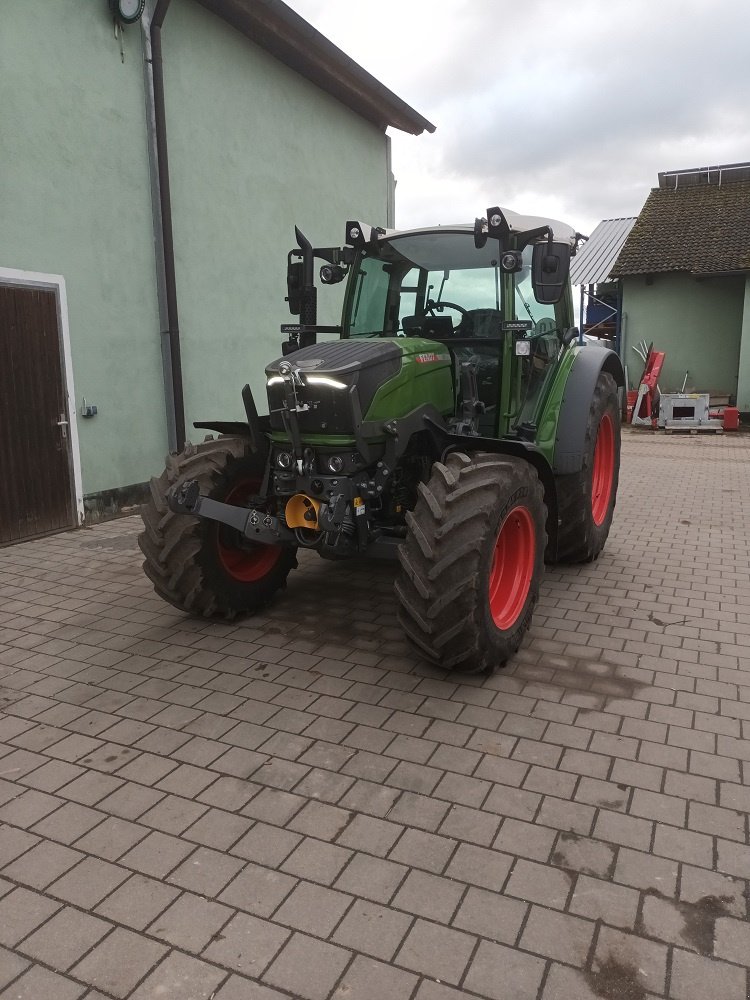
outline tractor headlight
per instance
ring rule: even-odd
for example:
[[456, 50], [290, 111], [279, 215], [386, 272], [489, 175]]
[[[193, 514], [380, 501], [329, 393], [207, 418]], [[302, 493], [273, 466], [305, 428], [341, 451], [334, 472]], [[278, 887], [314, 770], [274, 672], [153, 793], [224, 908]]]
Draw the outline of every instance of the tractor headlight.
[[346, 275], [346, 270], [341, 266], [334, 264], [324, 264], [320, 269], [319, 274], [321, 282], [325, 284], [334, 284], [342, 281]]
[[334, 474], [338, 474], [344, 469], [344, 458], [340, 455], [332, 455], [327, 460], [327, 466], [330, 472]]
[[310, 386], [324, 386], [336, 389], [345, 389], [349, 388], [348, 384], [328, 376], [309, 375], [305, 375], [305, 383]]
[[277, 454], [276, 461], [278, 467], [284, 470], [290, 470], [293, 464], [293, 457], [291, 453], [285, 452], [280, 452]]
[[502, 254], [500, 261], [501, 270], [507, 273], [512, 273], [520, 271], [523, 265], [521, 252], [517, 251], [508, 251]]

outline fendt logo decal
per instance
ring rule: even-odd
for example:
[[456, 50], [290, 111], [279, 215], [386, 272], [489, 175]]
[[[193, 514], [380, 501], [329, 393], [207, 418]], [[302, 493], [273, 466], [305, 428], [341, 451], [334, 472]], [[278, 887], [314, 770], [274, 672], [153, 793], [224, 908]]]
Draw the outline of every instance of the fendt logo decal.
[[450, 361], [450, 354], [423, 353], [415, 356], [415, 360], [418, 364]]

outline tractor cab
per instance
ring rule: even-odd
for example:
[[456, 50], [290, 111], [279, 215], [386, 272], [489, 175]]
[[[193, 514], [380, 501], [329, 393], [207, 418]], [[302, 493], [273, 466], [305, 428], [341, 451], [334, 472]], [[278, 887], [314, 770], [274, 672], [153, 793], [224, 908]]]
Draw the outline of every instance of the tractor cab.
[[[384, 338], [418, 338], [443, 345], [453, 361], [456, 402], [471, 398], [476, 405], [475, 432], [488, 437], [525, 433], [536, 426], [546, 387], [574, 320], [568, 277], [569, 260], [576, 247], [576, 233], [567, 225], [495, 208], [473, 224], [398, 232], [375, 230], [359, 222], [347, 223], [347, 245], [339, 251], [308, 250], [302, 241], [302, 263], [289, 262], [302, 273], [310, 254], [332, 261], [320, 268], [323, 283], [348, 277], [340, 335], [345, 341]], [[310, 294], [301, 293], [300, 314]]]
[[[482, 406], [478, 427], [483, 435], [494, 437], [533, 414], [533, 404], [560, 349], [563, 334], [572, 324], [569, 301], [539, 302], [534, 293], [532, 278], [532, 245], [508, 256], [504, 270], [496, 241], [477, 249], [472, 229], [445, 229], [385, 237], [355, 262], [344, 309], [343, 337], [353, 338], [378, 336], [421, 337], [445, 344], [455, 360], [459, 385], [461, 369], [467, 366], [475, 372], [478, 396]], [[500, 406], [504, 367], [509, 368], [507, 382], [509, 406], [504, 412]]]

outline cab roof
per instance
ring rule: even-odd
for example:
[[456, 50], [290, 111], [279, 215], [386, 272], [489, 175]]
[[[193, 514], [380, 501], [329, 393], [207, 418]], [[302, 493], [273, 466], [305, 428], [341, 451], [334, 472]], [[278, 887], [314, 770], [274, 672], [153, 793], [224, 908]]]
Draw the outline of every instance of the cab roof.
[[[554, 239], [560, 242], [569, 242], [572, 248], [576, 246], [577, 232], [569, 224], [550, 218], [521, 214], [503, 207], [501, 210], [512, 232], [522, 232], [546, 226], [552, 230]], [[444, 232], [467, 233], [474, 233], [474, 223], [458, 223], [447, 225], [434, 226], [404, 230], [387, 230], [378, 238], [387, 240], [408, 235], [413, 235]]]

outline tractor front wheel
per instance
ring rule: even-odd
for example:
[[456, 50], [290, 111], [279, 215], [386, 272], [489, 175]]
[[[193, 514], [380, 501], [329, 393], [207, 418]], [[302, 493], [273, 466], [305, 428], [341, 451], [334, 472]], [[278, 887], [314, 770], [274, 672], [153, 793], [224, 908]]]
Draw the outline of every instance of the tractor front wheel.
[[187, 480], [198, 480], [201, 493], [215, 500], [241, 506], [250, 506], [250, 498], [260, 491], [265, 465], [264, 456], [249, 452], [246, 442], [239, 438], [221, 437], [216, 440], [209, 439], [196, 446], [189, 444], [181, 454], [168, 456], [165, 472], [150, 481], [150, 499], [141, 509], [145, 529], [138, 538], [144, 557], [143, 569], [159, 595], [177, 608], [196, 615], [229, 619], [254, 611], [268, 603], [276, 592], [285, 585], [288, 574], [296, 564], [296, 548], [255, 543], [242, 538], [239, 532], [217, 522], [172, 512], [168, 507], [167, 492]]
[[408, 535], [399, 552], [401, 571], [396, 584], [400, 621], [407, 635], [427, 658], [443, 667], [472, 672], [495, 669], [516, 652], [528, 628], [539, 591], [546, 540], [546, 512], [542, 486], [532, 465], [520, 459], [483, 452], [472, 457], [452, 452], [444, 463], [435, 463], [429, 483], [419, 486], [420, 496], [413, 512], [407, 515]]
[[609, 374], [603, 371], [599, 376], [590, 405], [586, 431], [582, 470], [578, 473], [556, 477], [559, 522], [557, 550], [557, 561], [568, 563], [590, 562], [598, 557], [606, 542], [613, 518], [619, 477], [620, 453], [620, 414], [615, 379]]

